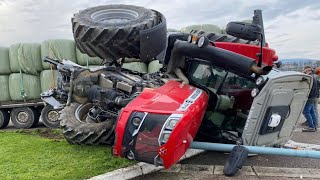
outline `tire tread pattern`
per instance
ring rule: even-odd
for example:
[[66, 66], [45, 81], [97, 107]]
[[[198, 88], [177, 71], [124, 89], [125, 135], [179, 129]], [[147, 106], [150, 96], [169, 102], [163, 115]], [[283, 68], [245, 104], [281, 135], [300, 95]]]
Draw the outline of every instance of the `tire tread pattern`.
[[[98, 57], [102, 59], [112, 59], [116, 60], [120, 58], [139, 58], [140, 50], [140, 31], [151, 28], [159, 23], [158, 18], [156, 12], [148, 9], [141, 8], [137, 8], [137, 13], [142, 14], [142, 18], [130, 22], [126, 25], [118, 25], [116, 24], [112, 25], [95, 23], [93, 19], [84, 18], [90, 12], [94, 12], [91, 10], [87, 10], [81, 11], [74, 16], [71, 20], [72, 21], [73, 35], [77, 46], [82, 53], [85, 53], [91, 57]], [[107, 5], [103, 8], [107, 9], [120, 8], [127, 9], [129, 5]], [[97, 11], [102, 9], [99, 6], [95, 7]], [[132, 6], [128, 8], [132, 9]]]
[[106, 121], [98, 123], [88, 123], [80, 121], [76, 118], [75, 114], [77, 107], [78, 109], [79, 104], [75, 103], [70, 104], [72, 105], [66, 107], [60, 111], [59, 121], [60, 119], [60, 126], [63, 130], [63, 134], [66, 139], [70, 144], [89, 145], [112, 145], [114, 138], [114, 128], [115, 124], [111, 121]]

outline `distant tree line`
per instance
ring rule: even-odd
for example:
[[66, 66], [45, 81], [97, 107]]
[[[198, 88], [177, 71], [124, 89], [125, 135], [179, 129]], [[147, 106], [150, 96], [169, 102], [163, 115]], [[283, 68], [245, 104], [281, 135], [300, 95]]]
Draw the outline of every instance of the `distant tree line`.
[[282, 59], [284, 60], [280, 60], [282, 64], [280, 68], [281, 70], [290, 71], [302, 71], [304, 67], [308, 65], [314, 68], [319, 67], [320, 67], [320, 60], [310, 59]]

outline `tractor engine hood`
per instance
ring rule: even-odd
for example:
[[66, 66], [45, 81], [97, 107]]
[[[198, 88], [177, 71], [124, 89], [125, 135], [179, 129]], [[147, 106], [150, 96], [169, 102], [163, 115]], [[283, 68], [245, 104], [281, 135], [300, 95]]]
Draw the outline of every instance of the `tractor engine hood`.
[[208, 101], [208, 96], [206, 92], [200, 89], [174, 81], [170, 81], [163, 86], [154, 90], [146, 89], [136, 98], [127, 105], [121, 112], [119, 116], [115, 132], [116, 134], [115, 145], [113, 148], [113, 155], [157, 165], [162, 165], [166, 168], [170, 167], [179, 160], [188, 149], [196, 134], [201, 123]]

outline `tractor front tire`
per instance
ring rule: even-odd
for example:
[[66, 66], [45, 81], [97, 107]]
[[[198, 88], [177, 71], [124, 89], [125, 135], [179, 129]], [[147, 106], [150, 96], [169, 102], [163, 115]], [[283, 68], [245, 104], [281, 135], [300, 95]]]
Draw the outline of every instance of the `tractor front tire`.
[[60, 122], [60, 126], [63, 130], [63, 134], [66, 139], [70, 144], [89, 145], [112, 145], [114, 142], [114, 128], [115, 124], [112, 120], [108, 120], [101, 122], [95, 123], [97, 122], [90, 122], [86, 121], [86, 115], [90, 108], [90, 104], [86, 104], [80, 105], [76, 103], [72, 103], [71, 105], [64, 108], [61, 113], [59, 117]]
[[141, 7], [129, 5], [104, 5], [86, 9], [75, 14], [72, 20], [73, 35], [78, 49], [83, 53], [87, 54], [91, 57], [99, 57], [102, 59], [107, 59], [116, 60], [120, 58], [139, 58], [140, 50], [140, 31], [152, 28], [153, 27], [160, 23], [157, 13], [155, 11]]

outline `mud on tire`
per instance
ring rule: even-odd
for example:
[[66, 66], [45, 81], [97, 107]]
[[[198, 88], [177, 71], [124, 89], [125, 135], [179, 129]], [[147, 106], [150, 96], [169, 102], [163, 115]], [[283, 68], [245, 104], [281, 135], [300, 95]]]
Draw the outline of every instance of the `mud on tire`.
[[82, 53], [85, 53], [92, 57], [96, 56], [105, 59], [117, 59], [126, 57], [139, 58], [140, 48], [140, 31], [156, 26], [159, 22], [159, 20], [156, 12], [142, 7], [127, 5], [105, 5], [103, 6], [99, 6], [86, 9], [74, 15], [72, 21], [73, 35], [77, 46]]
[[78, 119], [85, 113], [87, 113], [88, 108], [84, 108], [82, 113], [81, 107], [78, 103], [74, 103], [69, 106], [65, 107], [61, 112], [59, 117], [61, 129], [63, 130], [63, 134], [67, 141], [71, 144], [94, 145], [112, 145], [114, 140], [114, 129], [115, 123], [110, 120], [105, 121], [97, 123], [93, 122], [88, 122]]

